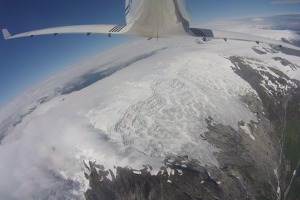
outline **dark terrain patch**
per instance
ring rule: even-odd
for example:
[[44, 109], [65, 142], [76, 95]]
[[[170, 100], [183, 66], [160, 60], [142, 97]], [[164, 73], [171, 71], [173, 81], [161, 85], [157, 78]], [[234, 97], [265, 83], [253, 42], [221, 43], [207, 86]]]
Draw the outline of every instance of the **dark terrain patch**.
[[293, 70], [297, 70], [297, 68], [300, 68], [300, 66], [298, 66], [298, 65], [291, 62], [283, 58], [279, 57], [275, 57], [273, 58], [275, 61], [279, 61], [283, 66], [288, 66]]
[[266, 52], [259, 49], [255, 47], [252, 47], [252, 50], [258, 54], [263, 55], [264, 54], [268, 54]]
[[[106, 171], [102, 169], [97, 168], [95, 164], [91, 162], [89, 164], [90, 175], [85, 174], [89, 180], [91, 189], [88, 190], [85, 194], [85, 198], [88, 200], [116, 200], [114, 199], [123, 200], [140, 199], [155, 200], [159, 199], [172, 200], [190, 200], [199, 199], [197, 200], [205, 199], [210, 200], [221, 199], [224, 194], [222, 187], [217, 182], [217, 181], [210, 176], [209, 172], [207, 172], [205, 167], [200, 166], [195, 162], [190, 160], [186, 163], [187, 167], [183, 167], [180, 165], [185, 158], [178, 157], [174, 162], [165, 164], [167, 165], [156, 175], [151, 175], [147, 168], [140, 170], [141, 174], [135, 174], [133, 169], [117, 167], [116, 171], [117, 175], [112, 175], [112, 181], [107, 178], [108, 173], [112, 173], [110, 171]], [[174, 170], [174, 174], [168, 175], [166, 167], [168, 167]], [[177, 171], [182, 170], [182, 174]]]
[[[274, 126], [274, 131], [270, 136], [279, 140], [281, 144], [276, 148], [281, 150], [282, 153], [280, 159], [280, 169], [279, 173], [280, 179], [280, 187], [282, 192], [281, 197], [289, 195], [295, 195], [299, 198], [299, 190], [289, 190], [289, 188], [295, 188], [294, 183], [290, 184], [293, 171], [297, 169], [297, 164], [300, 159], [300, 92], [300, 82], [296, 80], [292, 80], [280, 71], [274, 68], [269, 67], [270, 70], [279, 76], [278, 78], [273, 76], [272, 80], [268, 74], [269, 79], [273, 82], [273, 84], [277, 82], [287, 87], [287, 90], [282, 90], [278, 89], [277, 91], [271, 88], [267, 88], [273, 92], [271, 96], [262, 85], [263, 81], [260, 71], [253, 69], [248, 63], [244, 62], [244, 58], [240, 57], [230, 57], [231, 62], [235, 65], [234, 72], [240, 76], [250, 84], [253, 89], [255, 89], [263, 103], [263, 107], [267, 112], [266, 116]], [[293, 84], [288, 83], [287, 80], [293, 83]]]
[[[291, 49], [283, 47], [282, 49], [281, 47], [274, 45], [270, 45], [270, 47], [279, 52], [283, 52], [281, 53], [288, 55], [296, 56], [300, 57], [300, 51], [298, 50]], [[283, 41], [286, 41], [284, 38]], [[286, 42], [289, 43], [291, 42]]]

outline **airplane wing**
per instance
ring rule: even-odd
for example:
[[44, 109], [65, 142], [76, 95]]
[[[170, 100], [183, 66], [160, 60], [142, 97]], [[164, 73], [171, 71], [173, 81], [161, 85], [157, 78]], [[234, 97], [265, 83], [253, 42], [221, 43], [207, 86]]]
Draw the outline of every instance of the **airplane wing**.
[[278, 40], [275, 40], [263, 37], [233, 32], [227, 31], [223, 31], [207, 29], [194, 28], [190, 28], [190, 34], [196, 37], [202, 37], [204, 41], [205, 40], [209, 38], [216, 39], [224, 39], [225, 41], [230, 40], [250, 41], [256, 42], [257, 44], [261, 43], [265, 43], [269, 44], [278, 45], [279, 47], [283, 47], [292, 49], [296, 50], [300, 50], [300, 48], [291, 44], [286, 43]]
[[51, 34], [55, 35], [60, 34], [77, 34], [88, 34], [86, 35], [95, 34], [108, 34], [109, 36], [112, 34], [124, 34], [128, 31], [128, 27], [123, 25], [76, 25], [74, 26], [66, 26], [50, 28], [43, 29], [32, 31], [27, 32], [14, 35], [11, 35], [7, 29], [2, 29], [2, 32], [5, 39], [11, 39], [23, 37], [32, 37], [36, 35], [46, 35]]

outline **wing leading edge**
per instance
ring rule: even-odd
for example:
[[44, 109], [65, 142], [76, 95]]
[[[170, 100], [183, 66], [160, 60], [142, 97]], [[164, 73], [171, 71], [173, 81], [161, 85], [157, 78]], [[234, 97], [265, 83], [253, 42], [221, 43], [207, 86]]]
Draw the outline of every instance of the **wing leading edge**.
[[128, 27], [123, 25], [79, 25], [75, 26], [66, 26], [58, 27], [43, 29], [32, 31], [27, 32], [14, 35], [11, 35], [7, 29], [2, 29], [2, 33], [5, 39], [11, 39], [23, 37], [32, 37], [36, 35], [49, 35], [54, 34], [52, 35], [63, 34], [88, 34], [86, 35], [95, 34], [108, 34], [109, 36], [112, 34], [124, 34], [128, 31]]
[[284, 47], [296, 50], [300, 50], [300, 48], [296, 46], [280, 41], [267, 38], [258, 36], [251, 35], [240, 33], [227, 31], [223, 31], [207, 29], [194, 28], [190, 28], [190, 34], [193, 36], [198, 37], [202, 37], [204, 41], [205, 40], [209, 38], [216, 39], [224, 39], [225, 41], [229, 40], [233, 40], [248, 41], [256, 42], [257, 44], [262, 43], [277, 45], [280, 47]]

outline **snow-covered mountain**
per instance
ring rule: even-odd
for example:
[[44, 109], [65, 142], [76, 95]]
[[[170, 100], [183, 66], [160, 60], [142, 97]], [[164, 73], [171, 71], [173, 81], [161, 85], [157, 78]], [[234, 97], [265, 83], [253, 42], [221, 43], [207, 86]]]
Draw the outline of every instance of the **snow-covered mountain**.
[[[281, 153], [285, 129], [281, 129], [283, 124], [294, 122], [287, 112], [292, 113], [295, 121], [300, 118], [299, 112], [289, 111], [289, 105], [297, 106], [300, 82], [300, 52], [275, 47], [263, 44], [259, 45], [247, 42], [214, 40], [205, 42], [191, 38], [173, 38], [149, 41], [141, 40], [119, 46], [72, 67], [28, 90], [9, 104], [0, 110], [0, 199], [7, 199], [154, 199], [160, 198], [171, 199], [211, 199], [215, 198], [230, 199], [254, 199], [260, 197], [277, 198], [286, 187], [285, 179], [294, 167], [292, 163], [289, 171], [282, 163], [287, 163]], [[292, 43], [300, 40], [296, 32], [290, 31], [239, 27], [240, 31], [278, 39], [284, 38]]]

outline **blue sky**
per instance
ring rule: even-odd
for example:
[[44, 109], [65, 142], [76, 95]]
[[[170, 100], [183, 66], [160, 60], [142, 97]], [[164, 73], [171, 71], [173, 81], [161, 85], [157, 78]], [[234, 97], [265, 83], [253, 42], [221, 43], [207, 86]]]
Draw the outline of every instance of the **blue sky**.
[[[64, 68], [76, 63], [106, 49], [111, 48], [127, 40], [127, 37], [121, 36], [117, 36], [110, 38], [100, 35], [91, 35], [88, 37], [85, 35], [59, 35], [55, 37], [51, 36], [42, 36], [30, 38], [24, 38], [6, 41], [0, 36], [0, 108], [26, 89], [40, 81], [58, 72]], [[125, 24], [124, 11], [124, 0], [25, 0], [0, 0], [0, 27], [9, 29], [11, 33], [18, 33], [38, 29], [57, 26], [87, 24]], [[207, 22], [242, 17], [268, 15], [296, 13], [300, 13], [300, 3], [286, 3], [294, 0], [281, 0], [282, 3], [273, 3], [269, 0], [189, 0], [193, 21], [195, 23]]]

